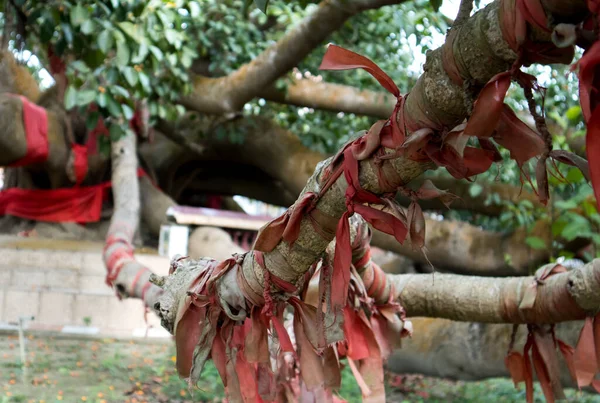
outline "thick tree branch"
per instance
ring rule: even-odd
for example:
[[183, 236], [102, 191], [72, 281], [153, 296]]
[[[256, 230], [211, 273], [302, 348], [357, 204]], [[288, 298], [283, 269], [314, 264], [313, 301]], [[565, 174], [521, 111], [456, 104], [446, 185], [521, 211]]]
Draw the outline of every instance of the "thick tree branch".
[[[542, 324], [549, 324], [583, 319], [589, 314], [597, 312], [600, 306], [600, 295], [597, 291], [600, 287], [600, 259], [596, 259], [579, 269], [552, 275], [544, 279], [543, 283], [538, 283], [535, 303], [531, 309], [518, 309], [527, 288], [536, 282], [535, 277], [497, 278], [489, 278], [438, 273], [434, 274], [420, 274], [388, 275], [388, 279], [394, 284], [395, 296], [402, 304], [409, 316], [423, 316], [449, 319], [453, 320], [491, 323]], [[541, 267], [539, 271], [555, 265], [551, 264]]]
[[112, 143], [112, 180], [114, 204], [114, 210], [107, 236], [106, 244], [103, 254], [104, 261], [108, 271], [107, 282], [112, 285], [120, 296], [138, 298], [143, 299], [146, 305], [152, 309], [162, 290], [148, 281], [151, 274], [150, 270], [135, 259], [132, 244], [134, 235], [138, 227], [140, 212], [140, 195], [137, 174], [136, 135], [128, 135]]
[[182, 99], [181, 103], [189, 109], [205, 113], [220, 114], [235, 112], [239, 111], [245, 103], [257, 96], [267, 87], [294, 67], [331, 34], [336, 31], [352, 16], [362, 11], [381, 7], [386, 5], [399, 3], [403, 0], [325, 0], [320, 3], [318, 10], [309, 16], [277, 42], [252, 61], [227, 76], [218, 78], [200, 77], [195, 78], [193, 94]]
[[336, 112], [352, 113], [376, 117], [385, 119], [391, 115], [396, 101], [390, 93], [367, 90], [360, 90], [354, 87], [309, 79], [295, 79], [287, 86], [286, 91], [280, 91], [274, 87], [266, 88], [259, 96], [273, 102]]
[[[439, 221], [428, 219], [427, 224], [427, 236], [426, 240], [427, 256], [437, 268], [479, 275], [527, 275], [531, 268], [549, 258], [549, 250], [532, 250], [523, 240], [530, 235], [535, 235], [550, 243], [550, 232], [547, 224], [540, 224], [529, 234], [524, 230], [518, 230], [512, 234], [503, 234], [486, 231], [465, 222]], [[239, 144], [212, 136], [205, 139], [205, 157], [219, 173], [227, 172], [226, 166], [214, 165], [216, 160], [226, 160], [235, 165], [244, 164], [257, 167], [296, 197], [310, 176], [311, 171], [324, 156], [303, 146], [297, 136], [266, 119], [260, 117], [227, 123], [222, 128], [227, 132], [246, 132], [245, 140]], [[507, 184], [491, 184], [480, 182], [484, 189], [480, 195], [472, 197], [469, 192], [470, 183], [452, 178], [434, 177], [433, 181], [438, 188], [449, 190], [462, 198], [453, 203], [453, 208], [466, 209], [479, 213], [494, 215], [501, 213], [501, 206], [484, 204], [489, 192], [495, 192], [511, 201], [518, 201], [519, 189]], [[148, 159], [155, 161], [160, 165], [174, 170], [173, 177], [191, 172], [195, 166], [174, 150], [170, 159], [158, 162], [170, 153], [169, 148], [182, 150], [157, 136], [155, 145], [150, 149], [146, 149]], [[376, 231], [372, 244], [426, 264], [427, 260], [420, 251], [414, 251], [407, 240], [403, 246], [389, 236]], [[218, 180], [220, 176], [215, 176], [218, 187], [209, 186], [215, 181], [205, 179], [202, 189], [224, 190], [228, 186], [234, 186], [236, 182], [231, 180], [239, 170], [235, 169], [228, 180]], [[170, 129], [186, 131], [185, 137], [193, 137], [199, 126], [197, 121], [190, 121]], [[419, 202], [424, 209], [445, 209], [442, 203], [437, 200]], [[534, 194], [523, 190], [521, 197], [537, 205], [537, 199]], [[411, 201], [398, 196], [398, 200], [406, 206]], [[237, 191], [252, 196], [241, 187], [236, 187]], [[189, 161], [197, 161], [196, 157], [189, 155]], [[417, 180], [413, 187], [418, 187], [421, 181]], [[508, 254], [512, 260], [507, 261]]]

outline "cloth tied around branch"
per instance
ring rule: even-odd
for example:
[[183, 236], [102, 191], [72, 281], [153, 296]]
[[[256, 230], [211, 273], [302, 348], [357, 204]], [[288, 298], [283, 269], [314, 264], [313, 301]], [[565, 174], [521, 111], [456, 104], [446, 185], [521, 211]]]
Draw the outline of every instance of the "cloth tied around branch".
[[[395, 342], [409, 334], [402, 308], [391, 299], [376, 305], [368, 293], [377, 291], [386, 280], [385, 274], [379, 268], [367, 289], [355, 269], [351, 268], [348, 301], [339, 316], [322, 317], [327, 299], [320, 292], [317, 300], [294, 295], [299, 289], [275, 276], [267, 269], [262, 251], [253, 251], [218, 263], [212, 260], [194, 272], [193, 279], [189, 280], [188, 293], [179, 302], [173, 329], [177, 346], [177, 367], [180, 374], [188, 379], [193, 386], [199, 378], [202, 367], [209, 357], [213, 359], [227, 390], [228, 397], [256, 401], [280, 401], [279, 396], [298, 396], [300, 384], [303, 396], [309, 394], [319, 401], [334, 401], [332, 391], [339, 388], [341, 379], [339, 358], [347, 357], [365, 396], [384, 396], [383, 377], [383, 361], [389, 354]], [[234, 312], [220, 294], [214, 284], [231, 270], [235, 270], [237, 283], [245, 296], [245, 313]], [[241, 266], [245, 258], [252, 257], [263, 272], [265, 280], [265, 291], [260, 301], [256, 294], [248, 291]], [[307, 277], [303, 288], [307, 288], [310, 281], [328, 279], [318, 271], [327, 271], [327, 264], [323, 263], [320, 269], [313, 272], [312, 278]], [[179, 258], [172, 266], [171, 275], [177, 275], [186, 265], [186, 259]], [[355, 264], [366, 265], [370, 258], [362, 256]], [[285, 312], [286, 306], [293, 308], [293, 314]]]

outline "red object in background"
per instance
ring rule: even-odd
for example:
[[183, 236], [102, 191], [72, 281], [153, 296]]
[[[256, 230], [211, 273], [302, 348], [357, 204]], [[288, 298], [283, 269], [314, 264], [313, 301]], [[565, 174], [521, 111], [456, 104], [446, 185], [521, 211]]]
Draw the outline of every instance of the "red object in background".
[[27, 145], [27, 151], [25, 156], [9, 166], [15, 167], [28, 165], [45, 162], [48, 156], [48, 149], [49, 149], [47, 136], [48, 132], [48, 125], [47, 114], [45, 109], [32, 103], [23, 96], [19, 96], [23, 105], [23, 119]]
[[[102, 205], [107, 189], [113, 185], [108, 181], [97, 185], [81, 187], [54, 189], [29, 189], [11, 188], [0, 192], [0, 216], [10, 215], [38, 221], [55, 222], [72, 222], [83, 223], [96, 222], [100, 220]], [[138, 177], [146, 174], [143, 170], [138, 169]]]
[[11, 188], [0, 192], [0, 215], [10, 215], [38, 221], [59, 222], [78, 222], [83, 223], [99, 221], [104, 191], [111, 183], [93, 186], [47, 190], [37, 189], [29, 189]]
[[222, 209], [222, 197], [219, 195], [208, 195], [207, 198], [207, 205], [206, 207], [214, 209]]

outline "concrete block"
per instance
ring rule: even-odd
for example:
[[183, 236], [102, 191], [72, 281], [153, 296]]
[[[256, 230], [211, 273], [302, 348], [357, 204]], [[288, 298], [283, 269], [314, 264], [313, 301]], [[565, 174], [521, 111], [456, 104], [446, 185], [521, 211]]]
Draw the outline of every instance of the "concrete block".
[[80, 295], [75, 295], [73, 324], [79, 326], [86, 324], [84, 319], [89, 317], [91, 326], [102, 328], [106, 327], [109, 321], [109, 300], [116, 297], [89, 295]]
[[0, 270], [0, 286], [3, 286], [8, 285], [11, 283], [12, 275], [12, 270], [7, 270], [9, 269], [3, 270], [1, 267]]
[[40, 312], [36, 322], [46, 325], [65, 325], [73, 323], [73, 307], [75, 298], [75, 294], [68, 294], [57, 292], [42, 292], [40, 300]]
[[40, 299], [39, 292], [27, 291], [6, 290], [3, 315], [3, 320], [9, 322], [18, 321], [19, 316], [33, 316], [37, 317], [39, 313], [39, 303]]
[[43, 249], [30, 249], [0, 248], [0, 267], [8, 267], [12, 268], [17, 267], [31, 267], [43, 269], [53, 268], [62, 269], [72, 269], [77, 270], [81, 267], [82, 261], [82, 253], [70, 251], [59, 251]]
[[35, 290], [44, 287], [46, 282], [46, 275], [45, 271], [39, 270], [33, 270], [26, 268], [20, 268], [18, 267], [13, 270], [10, 283], [12, 287], [17, 287], [21, 289]]
[[115, 295], [114, 291], [105, 282], [105, 275], [81, 275], [79, 278], [79, 282], [78, 286], [79, 292], [84, 294], [89, 293], [104, 295]]
[[13, 248], [0, 248], [0, 270], [5, 269], [11, 269], [16, 266], [22, 265], [21, 259], [23, 259], [23, 251], [18, 250]]
[[83, 253], [77, 251], [59, 250], [42, 250], [43, 254], [45, 257], [45, 267], [59, 269], [81, 270], [82, 263], [83, 257]]
[[79, 271], [70, 269], [61, 270], [57, 269], [49, 269], [46, 273], [46, 279], [45, 281], [46, 285], [52, 289], [76, 289], [79, 285]]
[[6, 293], [4, 289], [0, 289], [0, 322], [4, 322], [6, 321], [4, 318], [4, 311], [5, 295]]
[[105, 275], [106, 269], [103, 261], [101, 252], [94, 253], [82, 253], [82, 260], [80, 268], [82, 274], [89, 275]]
[[134, 328], [145, 327], [144, 314], [144, 305], [142, 301], [138, 299], [131, 299], [119, 300], [115, 297], [109, 300], [107, 315], [108, 319], [108, 323], [107, 327], [111, 329], [118, 330], [124, 329], [125, 330], [132, 331]]

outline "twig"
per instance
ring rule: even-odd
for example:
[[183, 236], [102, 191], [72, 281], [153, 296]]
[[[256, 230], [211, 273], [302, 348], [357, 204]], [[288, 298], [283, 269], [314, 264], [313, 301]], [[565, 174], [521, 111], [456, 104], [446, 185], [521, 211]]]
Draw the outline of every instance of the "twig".
[[473, 9], [473, 0], [461, 0], [458, 13], [456, 18], [454, 21], [450, 30], [451, 31], [458, 27], [468, 20]]

